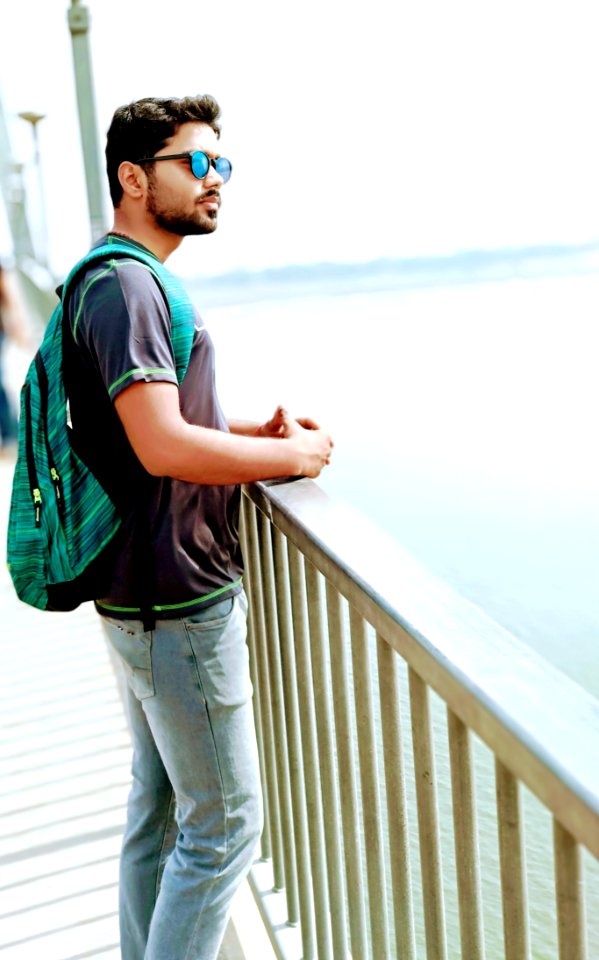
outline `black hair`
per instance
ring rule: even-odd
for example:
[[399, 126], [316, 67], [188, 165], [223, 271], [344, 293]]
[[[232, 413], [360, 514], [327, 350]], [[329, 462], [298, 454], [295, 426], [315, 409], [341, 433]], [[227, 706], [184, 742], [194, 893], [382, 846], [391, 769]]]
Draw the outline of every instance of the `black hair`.
[[200, 122], [208, 124], [220, 137], [220, 126], [217, 121], [222, 113], [217, 102], [211, 95], [199, 95], [195, 97], [161, 99], [155, 98], [145, 98], [120, 107], [115, 112], [107, 135], [106, 154], [107, 173], [112, 201], [115, 208], [119, 206], [123, 192], [118, 176], [119, 165], [126, 160], [134, 162], [138, 159], [154, 156], [177, 131], [182, 124], [189, 122]]

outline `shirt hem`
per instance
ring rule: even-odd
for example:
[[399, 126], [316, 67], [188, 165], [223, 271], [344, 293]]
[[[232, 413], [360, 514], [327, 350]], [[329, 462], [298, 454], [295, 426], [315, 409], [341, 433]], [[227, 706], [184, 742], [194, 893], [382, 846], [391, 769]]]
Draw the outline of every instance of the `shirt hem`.
[[[157, 604], [152, 606], [152, 610], [156, 615], [156, 619], [177, 619], [191, 615], [200, 609], [220, 602], [225, 599], [237, 595], [243, 589], [243, 581], [240, 577], [238, 580], [224, 586], [202, 597], [174, 604]], [[95, 600], [94, 604], [97, 611], [100, 615], [114, 619], [124, 620], [129, 619], [135, 620], [140, 619], [141, 611], [140, 607], [112, 604], [107, 601]]]

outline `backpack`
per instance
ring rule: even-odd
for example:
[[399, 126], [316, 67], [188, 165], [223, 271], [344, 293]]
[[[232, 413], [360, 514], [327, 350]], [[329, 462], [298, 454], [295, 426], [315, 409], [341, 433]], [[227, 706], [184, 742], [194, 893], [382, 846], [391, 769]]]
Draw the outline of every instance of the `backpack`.
[[151, 254], [120, 240], [91, 250], [71, 271], [62, 287], [57, 290], [60, 300], [50, 319], [42, 342], [28, 370], [21, 394], [17, 461], [14, 475], [8, 525], [7, 556], [9, 571], [17, 594], [22, 601], [41, 610], [72, 610], [81, 603], [101, 596], [101, 585], [110, 551], [115, 549], [121, 518], [110, 496], [74, 449], [72, 428], [69, 424], [68, 403], [63, 375], [63, 338], [67, 321], [66, 300], [78, 277], [89, 265], [103, 260], [128, 258], [140, 261], [151, 271], [166, 297], [171, 317], [171, 336], [178, 382], [182, 382], [188, 366], [194, 333], [194, 310], [180, 282]]

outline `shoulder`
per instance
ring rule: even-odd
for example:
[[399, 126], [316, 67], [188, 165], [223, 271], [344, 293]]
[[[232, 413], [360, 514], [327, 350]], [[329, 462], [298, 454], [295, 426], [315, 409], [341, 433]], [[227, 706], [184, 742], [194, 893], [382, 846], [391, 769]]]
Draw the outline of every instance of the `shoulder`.
[[70, 325], [75, 339], [94, 340], [130, 330], [132, 334], [142, 337], [158, 335], [167, 336], [170, 330], [170, 309], [165, 291], [149, 267], [133, 258], [108, 258], [86, 266], [68, 289], [67, 308]]
[[75, 292], [81, 297], [85, 297], [94, 289], [106, 292], [131, 291], [148, 292], [152, 294], [162, 293], [162, 285], [150, 267], [134, 258], [122, 257], [113, 257], [89, 264], [85, 267], [73, 279], [71, 292], [74, 296]]
[[135, 313], [140, 309], [154, 313], [168, 314], [168, 299], [162, 285], [149, 267], [133, 258], [108, 258], [87, 266], [74, 277], [68, 289], [69, 314], [93, 313], [97, 310], [124, 308]]

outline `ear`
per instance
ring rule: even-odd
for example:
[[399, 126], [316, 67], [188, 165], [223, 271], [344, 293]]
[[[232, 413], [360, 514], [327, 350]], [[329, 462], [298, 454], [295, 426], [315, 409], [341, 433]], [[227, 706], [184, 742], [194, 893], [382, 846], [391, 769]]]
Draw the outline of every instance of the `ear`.
[[141, 198], [145, 193], [147, 182], [147, 177], [140, 166], [130, 161], [125, 161], [120, 164], [118, 171], [118, 178], [124, 193], [128, 196], [134, 199]]

